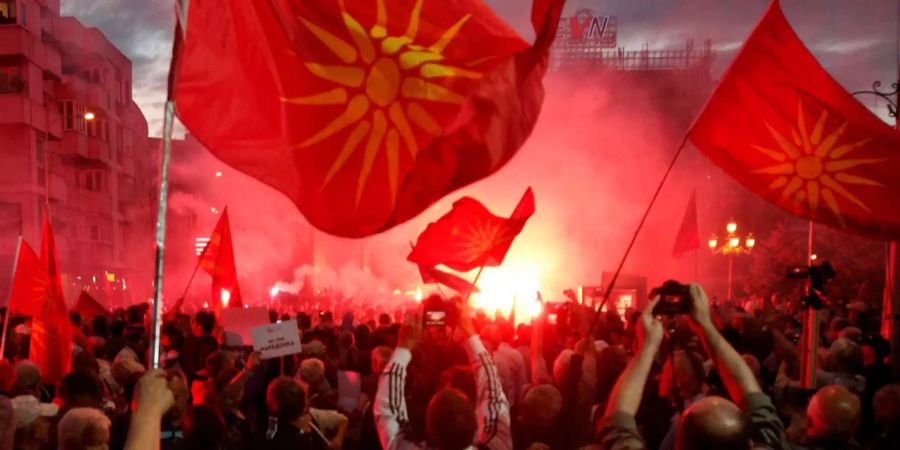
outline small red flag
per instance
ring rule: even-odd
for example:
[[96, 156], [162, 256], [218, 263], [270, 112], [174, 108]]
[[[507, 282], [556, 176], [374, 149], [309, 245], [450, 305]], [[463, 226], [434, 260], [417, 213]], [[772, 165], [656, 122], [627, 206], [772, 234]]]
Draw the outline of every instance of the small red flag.
[[783, 15], [778, 1], [774, 1], [738, 54], [689, 132], [689, 138], [707, 157], [750, 190], [794, 215], [845, 230], [891, 240], [900, 239], [900, 208], [896, 207], [900, 192], [900, 134], [874, 115], [831, 78], [802, 43]]
[[110, 315], [106, 308], [102, 305], [86, 291], [81, 291], [76, 303], [72, 309], [72, 311], [79, 313], [81, 317], [90, 322], [94, 317]]
[[243, 303], [239, 287], [227, 207], [226, 206], [207, 244], [199, 258], [199, 265], [212, 276], [212, 298], [214, 309], [219, 310], [220, 306], [229, 307], [242, 307]]
[[424, 266], [420, 265], [419, 270], [423, 283], [428, 284], [441, 284], [461, 293], [477, 293], [481, 291], [470, 282], [457, 275], [446, 272], [432, 266]]
[[483, 266], [496, 266], [501, 264], [512, 242], [521, 231], [535, 210], [534, 196], [530, 187], [523, 196], [513, 213], [508, 219], [494, 215], [483, 205], [473, 198], [465, 197], [454, 203], [452, 210], [437, 221], [429, 224], [408, 256], [408, 260], [422, 266], [432, 267], [441, 264], [460, 272], [464, 272]]
[[[48, 274], [45, 267], [28, 243], [22, 242], [17, 259], [9, 311], [32, 317], [29, 359], [41, 368], [42, 382], [50, 384], [58, 383], [69, 370], [72, 352], [72, 331], [67, 310], [56, 283]], [[52, 239], [46, 244], [49, 255], [55, 255]]]
[[190, 3], [186, 38], [176, 44], [172, 69], [177, 112], [184, 125], [220, 160], [286, 194], [316, 228], [343, 237], [365, 237], [410, 220], [444, 195], [495, 173], [513, 157], [532, 131], [543, 101], [542, 80], [565, 0], [534, 0], [531, 19], [537, 38], [530, 46], [481, 0], [387, 0], [365, 1], [329, 0], [195, 0]]
[[691, 196], [680, 228], [673, 249], [673, 256], [680, 258], [686, 252], [698, 249], [700, 245], [699, 233], [697, 215], [696, 192], [695, 190]]

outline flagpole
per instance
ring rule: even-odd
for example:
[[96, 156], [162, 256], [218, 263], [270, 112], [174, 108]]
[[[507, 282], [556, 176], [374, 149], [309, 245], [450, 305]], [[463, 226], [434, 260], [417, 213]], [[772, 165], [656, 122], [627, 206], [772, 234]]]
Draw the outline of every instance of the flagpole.
[[185, 298], [187, 294], [189, 289], [191, 286], [200, 266], [200, 260], [198, 257], [198, 259], [192, 274], [185, 288], [181, 297], [181, 298]]
[[469, 300], [476, 287], [478, 281], [486, 265], [482, 264], [479, 269], [465, 298], [464, 301], [465, 304], [468, 305]]
[[5, 347], [7, 336], [8, 327], [11, 315], [12, 297], [14, 281], [20, 252], [23, 239], [20, 234], [17, 243], [15, 256], [16, 255], [12, 270], [12, 274], [10, 288], [6, 313], [4, 319], [4, 323], [2, 331], [2, 338], [0, 338], [0, 359], [1, 361], [5, 352]]
[[601, 313], [609, 298], [626, 261], [635, 243], [637, 238], [645, 223], [666, 182], [683, 150], [687, 143], [689, 133], [685, 133], [683, 138], [661, 179], [625, 251], [604, 293], [603, 298], [596, 312], [588, 333], [588, 335], [591, 335], [599, 322]]

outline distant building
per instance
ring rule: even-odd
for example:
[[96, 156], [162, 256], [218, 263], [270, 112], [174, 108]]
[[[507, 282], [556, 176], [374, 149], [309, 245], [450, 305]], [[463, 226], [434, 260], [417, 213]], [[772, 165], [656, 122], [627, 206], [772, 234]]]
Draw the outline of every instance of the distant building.
[[[132, 62], [109, 42], [99, 29], [86, 27], [73, 17], [60, 17], [59, 0], [0, 0], [0, 160], [0, 273], [9, 273], [20, 233], [32, 246], [39, 248], [43, 209], [47, 203], [56, 233], [57, 248], [69, 302], [84, 287], [95, 296], [106, 299], [112, 305], [136, 300], [129, 292], [140, 292], [141, 300], [149, 290], [152, 265], [158, 159], [156, 149], [149, 146], [147, 122], [132, 98]], [[0, 292], [8, 292], [8, 276], [1, 275]]]

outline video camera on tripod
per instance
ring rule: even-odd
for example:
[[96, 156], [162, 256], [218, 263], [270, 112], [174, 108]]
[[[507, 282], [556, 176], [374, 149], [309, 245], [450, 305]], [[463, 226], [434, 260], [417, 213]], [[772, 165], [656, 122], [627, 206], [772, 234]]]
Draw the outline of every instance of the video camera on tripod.
[[826, 296], [825, 285], [830, 281], [835, 278], [836, 274], [830, 262], [825, 261], [819, 265], [801, 266], [793, 266], [787, 268], [786, 275], [786, 279], [808, 279], [807, 293], [802, 299], [802, 303], [804, 307], [811, 307], [814, 309], [820, 309], [825, 306]]

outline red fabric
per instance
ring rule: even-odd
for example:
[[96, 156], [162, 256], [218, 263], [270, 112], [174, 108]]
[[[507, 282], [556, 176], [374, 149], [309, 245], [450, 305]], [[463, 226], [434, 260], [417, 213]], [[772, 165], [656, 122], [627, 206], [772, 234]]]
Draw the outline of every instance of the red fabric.
[[435, 267], [429, 266], [424, 266], [420, 265], [419, 270], [423, 283], [428, 284], [441, 284], [450, 288], [460, 293], [467, 294], [470, 292], [476, 293], [481, 291], [470, 282], [457, 275], [445, 272]]
[[[230, 227], [227, 208], [225, 208], [213, 232], [207, 245], [199, 257], [199, 265], [212, 276], [212, 301], [215, 310], [219, 310], [221, 306], [235, 308], [244, 306], [239, 287]], [[223, 290], [229, 291], [230, 299], [227, 305], [223, 305]]]
[[694, 191], [691, 196], [680, 228], [673, 249], [673, 254], [676, 258], [680, 258], [683, 254], [689, 251], [696, 250], [700, 247], [699, 230], [697, 216], [696, 191]]
[[775, 1], [747, 40], [689, 133], [690, 140], [712, 161], [752, 191], [794, 215], [838, 228], [883, 239], [900, 239], [900, 208], [896, 207], [900, 192], [900, 155], [900, 133], [888, 126], [849, 94], [829, 76], [805, 47], [783, 16], [779, 3]]
[[[41, 368], [42, 382], [50, 384], [58, 383], [70, 368], [72, 349], [72, 329], [66, 306], [58, 288], [58, 284], [48, 274], [45, 266], [28, 244], [23, 241], [17, 259], [10, 304], [10, 311], [32, 317], [29, 359]], [[55, 255], [51, 233], [51, 239], [44, 242], [48, 255]], [[56, 266], [55, 257], [50, 260]]]
[[186, 37], [175, 51], [173, 89], [178, 115], [191, 133], [222, 161], [286, 194], [313, 225], [327, 233], [347, 237], [362, 237], [374, 234], [411, 219], [443, 196], [496, 172], [513, 157], [532, 131], [543, 100], [542, 80], [564, 0], [535, 0], [532, 20], [538, 40], [530, 47], [481, 0], [385, 0], [381, 1], [281, 0], [250, 2], [243, 0], [195, 0], [190, 3]]
[[55, 290], [54, 294], [62, 300], [63, 296], [61, 277], [58, 265], [58, 260], [55, 245], [55, 240], [49, 217], [49, 213], [45, 213], [42, 230], [41, 254], [40, 255], [42, 265], [45, 269], [49, 277], [52, 282], [51, 286]]
[[109, 313], [103, 305], [102, 305], [86, 291], [81, 291], [78, 299], [72, 310], [73, 311], [78, 313], [89, 322], [95, 317], [109, 315]]
[[501, 264], [512, 242], [521, 231], [535, 210], [534, 197], [530, 187], [525, 193], [509, 219], [494, 215], [483, 205], [473, 198], [465, 197], [454, 203], [452, 210], [437, 221], [428, 225], [409, 254], [408, 260], [422, 266], [431, 267], [442, 264], [457, 271], [464, 272], [483, 266], [497, 266]]

